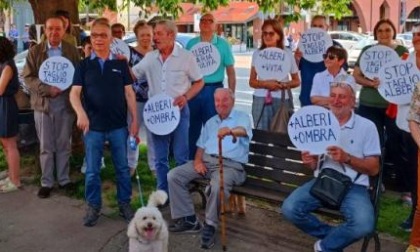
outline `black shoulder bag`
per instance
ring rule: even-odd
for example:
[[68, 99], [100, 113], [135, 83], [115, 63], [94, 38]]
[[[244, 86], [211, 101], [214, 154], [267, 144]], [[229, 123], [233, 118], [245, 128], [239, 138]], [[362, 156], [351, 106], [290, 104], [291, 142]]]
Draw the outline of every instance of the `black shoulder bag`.
[[[328, 206], [332, 208], [338, 209], [341, 205], [342, 201], [348, 192], [354, 182], [360, 177], [361, 173], [358, 173], [355, 179], [352, 181], [350, 177], [334, 169], [326, 167], [321, 169], [322, 163], [319, 166], [320, 172], [313, 185], [310, 191], [311, 195], [315, 197], [321, 201]], [[343, 170], [345, 173], [345, 168], [343, 164], [341, 164]]]

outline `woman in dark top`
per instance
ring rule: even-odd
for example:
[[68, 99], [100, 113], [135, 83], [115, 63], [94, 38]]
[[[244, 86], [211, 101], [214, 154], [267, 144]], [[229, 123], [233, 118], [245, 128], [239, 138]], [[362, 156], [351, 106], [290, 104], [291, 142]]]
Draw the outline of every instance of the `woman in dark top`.
[[[148, 162], [150, 170], [154, 173], [155, 172], [154, 163], [154, 147], [150, 131], [146, 128], [143, 122], [143, 110], [144, 106], [148, 99], [148, 84], [146, 79], [136, 79], [133, 84], [133, 87], [136, 95], [138, 118], [140, 127], [142, 127], [139, 132], [144, 130], [146, 133], [146, 138], [148, 149], [147, 155], [148, 157]], [[153, 50], [152, 43], [152, 38], [153, 34], [152, 27], [147, 24], [147, 22], [141, 20], [136, 23], [134, 27], [134, 32], [136, 36], [137, 40], [137, 47], [130, 47], [131, 54], [129, 64], [130, 67], [132, 67], [140, 62], [145, 56], [149, 52]], [[128, 150], [128, 162], [132, 172], [133, 172], [133, 168], [137, 167], [138, 161], [138, 147], [136, 151]]]
[[16, 53], [13, 44], [6, 38], [0, 37], [0, 106], [0, 140], [6, 159], [8, 166], [8, 177], [0, 181], [0, 192], [8, 192], [16, 190], [21, 186], [19, 173], [20, 165], [20, 155], [17, 146], [18, 122], [18, 109], [16, 101], [14, 97], [19, 88], [18, 74], [16, 66], [13, 59]]

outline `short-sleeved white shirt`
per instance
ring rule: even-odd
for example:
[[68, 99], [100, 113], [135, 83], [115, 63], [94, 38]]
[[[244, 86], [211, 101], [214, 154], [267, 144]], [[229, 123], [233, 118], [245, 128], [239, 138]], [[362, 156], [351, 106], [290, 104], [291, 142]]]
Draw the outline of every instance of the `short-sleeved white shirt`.
[[149, 98], [161, 93], [165, 93], [170, 96], [175, 98], [184, 94], [190, 89], [192, 82], [202, 79], [202, 75], [200, 70], [192, 53], [175, 45], [174, 48], [170, 56], [164, 61], [163, 61], [159, 51], [155, 50], [146, 54], [145, 58], [132, 68], [133, 73], [137, 79], [142, 78], [146, 78], [149, 86], [149, 93], [148, 91]]
[[[313, 82], [311, 90], [310, 97], [316, 96], [329, 97], [330, 93], [330, 83], [333, 82], [333, 81], [335, 77], [326, 69], [327, 70], [321, 71], [323, 72], [316, 73], [313, 79]], [[346, 72], [341, 67], [339, 74], [338, 72], [337, 76], [342, 74], [346, 75]], [[348, 76], [352, 78], [354, 77], [350, 76]]]
[[[356, 114], [353, 112], [351, 117], [348, 122], [341, 127], [339, 146], [346, 152], [355, 157], [360, 158], [365, 158], [371, 156], [380, 156], [381, 152], [378, 131], [377, 133], [376, 127], [373, 122]], [[344, 173], [342, 166], [328, 157], [328, 155], [325, 155], [325, 159], [322, 167], [332, 168], [342, 173]], [[354, 180], [357, 175], [357, 171], [353, 170], [351, 166], [346, 164], [343, 164], [345, 168], [345, 174]], [[369, 178], [367, 174], [363, 174], [356, 180], [356, 184], [365, 186], [369, 186]], [[315, 172], [315, 176], [318, 176], [319, 170], [318, 168]]]
[[[291, 69], [290, 74], [298, 73], [299, 70], [294, 57], [291, 51], [287, 49], [283, 50], [288, 54], [291, 61]], [[254, 90], [254, 96], [262, 97], [266, 97], [268, 90], [266, 89], [262, 89], [258, 88]], [[255, 67], [258, 54], [260, 50], [256, 50], [253, 54], [252, 59], [251, 66]], [[272, 97], [275, 98], [281, 98], [281, 91], [274, 91], [276, 92], [271, 92]], [[290, 76], [287, 76], [287, 77], [281, 80], [281, 82], [286, 82], [290, 80]], [[285, 99], [289, 99], [288, 94], [288, 92], [285, 92]], [[263, 80], [261, 79], [259, 78], [259, 80]]]

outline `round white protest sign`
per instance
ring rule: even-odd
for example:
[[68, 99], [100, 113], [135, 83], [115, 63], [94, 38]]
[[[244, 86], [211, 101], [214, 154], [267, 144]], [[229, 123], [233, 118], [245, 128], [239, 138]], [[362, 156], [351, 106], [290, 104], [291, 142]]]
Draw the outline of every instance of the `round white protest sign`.
[[360, 57], [360, 62], [359, 66], [361, 71], [367, 79], [374, 79], [375, 77], [379, 77], [379, 71], [382, 66], [389, 62], [393, 61], [397, 61], [400, 59], [398, 55], [395, 50], [387, 46], [380, 45], [376, 45], [371, 47], [364, 51]]
[[130, 49], [128, 45], [122, 40], [117, 38], [113, 38], [113, 40], [110, 46], [111, 52], [114, 54], [120, 55], [124, 55], [128, 61], [130, 58]]
[[274, 79], [280, 81], [287, 77], [291, 70], [291, 60], [289, 54], [283, 50], [279, 48], [267, 48], [258, 52], [257, 57], [255, 61], [255, 68], [259, 78], [263, 80]]
[[326, 31], [322, 29], [318, 28], [311, 28], [306, 31], [302, 34], [299, 42], [298, 47], [302, 54], [305, 59], [311, 62], [323, 62], [323, 55], [327, 50], [327, 49], [333, 45], [332, 39]]
[[312, 154], [317, 155], [326, 153], [327, 147], [338, 144], [340, 132], [340, 127], [338, 121], [332, 112], [323, 107], [311, 105], [303, 107], [293, 114], [288, 123], [288, 132], [290, 140], [296, 147], [298, 149], [302, 151], [308, 151]]
[[420, 72], [417, 67], [412, 61], [406, 60], [406, 61], [398, 59], [397, 61], [392, 61], [385, 64], [379, 69], [378, 75], [380, 80], [380, 84], [378, 90], [382, 97], [388, 101], [397, 104], [401, 105], [410, 103], [413, 91], [415, 86], [420, 80]]
[[158, 94], [148, 99], [144, 107], [143, 114], [145, 124], [148, 129], [153, 133], [157, 135], [165, 135], [169, 134], [175, 130], [178, 125], [180, 121], [180, 110], [178, 106], [174, 106], [173, 103], [174, 99], [166, 94]]
[[221, 57], [219, 51], [215, 46], [210, 43], [206, 42], [200, 42], [195, 45], [191, 48], [191, 52], [193, 53], [196, 58], [197, 63], [203, 75], [206, 76], [213, 74], [219, 67], [221, 62]]
[[44, 83], [49, 85], [54, 86], [62, 90], [66, 90], [73, 82], [73, 77], [75, 69], [71, 61], [64, 57], [60, 56], [53, 56], [45, 60], [41, 65], [38, 75], [40, 80]]

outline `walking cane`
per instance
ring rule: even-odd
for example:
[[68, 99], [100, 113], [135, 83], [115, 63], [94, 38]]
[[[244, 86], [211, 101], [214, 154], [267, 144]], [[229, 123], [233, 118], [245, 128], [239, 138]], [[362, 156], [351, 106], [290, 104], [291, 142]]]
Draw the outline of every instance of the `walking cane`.
[[[222, 145], [222, 143], [223, 137], [219, 137], [218, 142], [218, 148], [219, 154], [218, 158], [219, 164], [219, 168], [220, 182], [219, 180], [220, 186], [220, 190], [221, 212], [221, 242], [223, 251], [227, 250], [226, 244], [225, 215], [225, 210], [224, 189], [224, 185], [223, 166]], [[231, 132], [231, 134], [233, 138], [232, 142], [236, 142], [236, 138]]]

